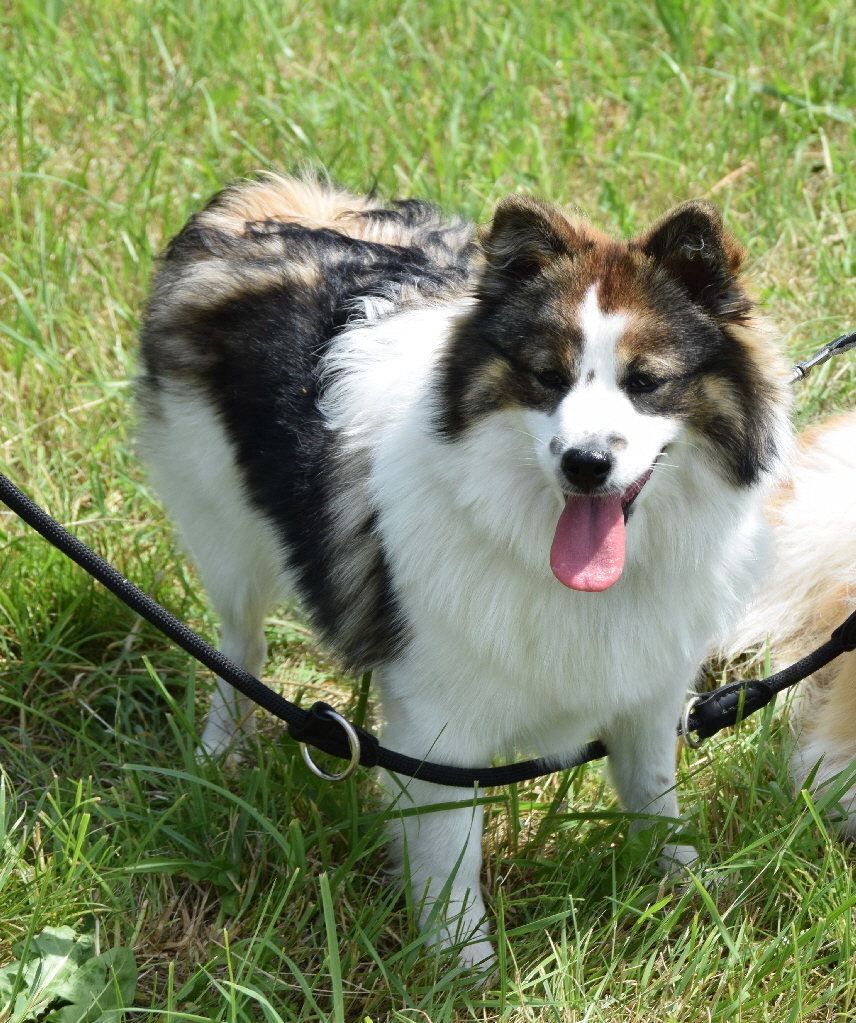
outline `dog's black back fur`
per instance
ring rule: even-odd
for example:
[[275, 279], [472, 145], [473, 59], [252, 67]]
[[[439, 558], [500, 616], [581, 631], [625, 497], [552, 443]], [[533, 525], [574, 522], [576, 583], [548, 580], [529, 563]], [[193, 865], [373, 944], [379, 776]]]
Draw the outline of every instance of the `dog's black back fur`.
[[[388, 245], [353, 237], [343, 231], [270, 220], [248, 224], [239, 236], [205, 224], [205, 213], [192, 219], [165, 252], [142, 329], [142, 353], [145, 371], [138, 390], [147, 415], [156, 415], [161, 388], [180, 386], [200, 396], [216, 410], [235, 449], [236, 459], [253, 502], [276, 527], [314, 626], [347, 665], [365, 667], [389, 657], [404, 639], [383, 553], [370, 512], [355, 525], [351, 538], [336, 535], [329, 519], [330, 491], [343, 487], [367, 467], [341, 464], [335, 457], [336, 441], [318, 409], [318, 365], [335, 334], [362, 314], [364, 299], [391, 300], [390, 311], [400, 306], [403, 292], [414, 302], [458, 294], [469, 279], [475, 248], [471, 229], [444, 221], [433, 207], [416, 201], [362, 213], [362, 221], [391, 223], [414, 238], [413, 245]], [[340, 558], [347, 547], [360, 561], [361, 586], [343, 594]], [[216, 210], [219, 196], [207, 208]]]

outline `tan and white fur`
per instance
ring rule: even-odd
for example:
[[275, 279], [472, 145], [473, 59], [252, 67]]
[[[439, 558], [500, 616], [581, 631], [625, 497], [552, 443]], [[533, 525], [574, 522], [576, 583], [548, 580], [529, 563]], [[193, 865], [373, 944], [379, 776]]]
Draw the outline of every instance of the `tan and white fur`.
[[[856, 609], [856, 412], [835, 416], [803, 432], [786, 482], [771, 498], [766, 511], [775, 536], [775, 564], [759, 595], [728, 640], [726, 653], [733, 655], [752, 647], [763, 651], [768, 641], [776, 669], [794, 663], [829, 639], [830, 633]], [[813, 774], [812, 788], [819, 792], [842, 772], [852, 772], [856, 758], [856, 652], [845, 653], [801, 684], [789, 706], [789, 719], [795, 742], [791, 758], [792, 775], [797, 789]], [[856, 840], [856, 785], [843, 792], [842, 803], [846, 815], [840, 825], [845, 836]]]

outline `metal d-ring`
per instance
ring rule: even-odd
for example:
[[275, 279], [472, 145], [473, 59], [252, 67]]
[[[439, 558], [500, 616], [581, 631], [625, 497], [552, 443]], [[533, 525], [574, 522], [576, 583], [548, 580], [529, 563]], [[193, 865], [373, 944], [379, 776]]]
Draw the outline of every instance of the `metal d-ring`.
[[327, 710], [327, 716], [342, 727], [347, 737], [351, 756], [350, 762], [342, 772], [335, 774], [328, 773], [323, 770], [313, 761], [307, 744], [300, 743], [302, 757], [309, 768], [315, 775], [324, 780], [331, 781], [342, 781], [349, 777], [359, 764], [361, 753], [360, 741], [357, 733], [352, 724], [333, 710]]
[[681, 718], [680, 727], [681, 736], [686, 745], [695, 749], [700, 747], [704, 743], [704, 738], [692, 738], [689, 723], [689, 719], [695, 706], [700, 701], [700, 696], [697, 695], [688, 700], [684, 707]]

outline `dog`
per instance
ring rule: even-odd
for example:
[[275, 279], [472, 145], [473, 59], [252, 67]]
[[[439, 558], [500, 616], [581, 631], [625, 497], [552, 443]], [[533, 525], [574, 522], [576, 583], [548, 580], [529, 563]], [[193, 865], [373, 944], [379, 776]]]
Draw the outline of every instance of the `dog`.
[[[484, 230], [417, 200], [384, 204], [314, 181], [270, 175], [226, 188], [169, 243], [155, 279], [142, 330], [141, 442], [155, 484], [174, 517], [222, 621], [222, 652], [257, 676], [265, 663], [264, 616], [286, 594], [298, 595], [318, 635], [346, 669], [376, 670], [383, 708], [385, 745], [418, 758], [471, 767], [526, 753], [550, 757], [557, 768], [593, 737], [606, 743], [614, 786], [628, 811], [675, 817], [675, 722], [706, 650], [750, 591], [769, 542], [761, 505], [789, 442], [787, 374], [770, 330], [757, 315], [741, 280], [742, 251], [725, 232], [717, 208], [698, 200], [679, 205], [637, 238], [622, 242], [540, 200], [515, 194], [502, 199]], [[393, 856], [406, 871], [429, 946], [463, 944], [462, 963], [489, 964], [493, 953], [480, 885], [482, 809], [476, 806], [403, 818], [392, 829]], [[219, 755], [252, 726], [252, 707], [220, 682], [200, 742], [206, 752]], [[398, 804], [424, 807], [473, 794], [402, 778]], [[668, 863], [693, 863], [695, 849], [675, 841], [663, 851]]]
[[[774, 535], [776, 558], [761, 591], [729, 637], [723, 653], [732, 657], [753, 646], [764, 651], [768, 642], [777, 669], [797, 661], [829, 639], [830, 634], [856, 607], [856, 412], [834, 416], [802, 433], [786, 481], [768, 502], [767, 513]], [[856, 652], [843, 654], [801, 683], [789, 707], [789, 722], [795, 739], [789, 760], [795, 788], [807, 784], [819, 795], [843, 772], [852, 772], [856, 755]], [[843, 837], [856, 841], [856, 786], [839, 777], [838, 803], [845, 813], [837, 823]]]

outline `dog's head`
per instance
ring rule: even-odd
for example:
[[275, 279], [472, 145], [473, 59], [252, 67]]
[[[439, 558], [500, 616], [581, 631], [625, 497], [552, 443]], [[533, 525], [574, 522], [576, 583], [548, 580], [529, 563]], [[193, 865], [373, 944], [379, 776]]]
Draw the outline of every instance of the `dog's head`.
[[778, 354], [751, 319], [752, 305], [738, 278], [744, 252], [725, 234], [718, 210], [704, 201], [690, 201], [675, 208], [641, 236], [626, 242], [611, 240], [583, 221], [572, 222], [556, 209], [530, 198], [512, 196], [502, 201], [483, 237], [484, 261], [473, 309], [456, 331], [444, 355], [439, 429], [451, 440], [499, 410], [519, 409], [547, 480], [567, 497], [553, 544], [551, 564], [559, 580], [574, 589], [604, 590], [620, 577], [624, 558], [624, 524], [636, 500], [644, 500], [644, 489], [658, 460], [684, 434], [732, 487], [752, 487], [775, 466], [785, 384]]

